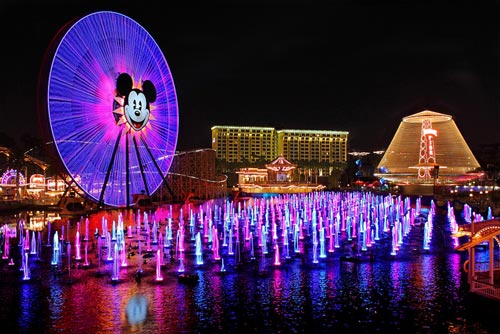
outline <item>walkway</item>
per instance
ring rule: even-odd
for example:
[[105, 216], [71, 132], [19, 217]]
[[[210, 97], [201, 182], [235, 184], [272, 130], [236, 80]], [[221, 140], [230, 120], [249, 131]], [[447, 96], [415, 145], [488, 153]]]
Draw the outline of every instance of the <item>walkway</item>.
[[[464, 264], [464, 268], [468, 273], [468, 282], [470, 285], [470, 292], [500, 301], [500, 261], [495, 261], [494, 250], [495, 243], [500, 246], [500, 242], [499, 238], [500, 232], [500, 219], [493, 219], [469, 224], [461, 225], [457, 234], [462, 236], [469, 235], [469, 241], [455, 248], [456, 250], [461, 251], [467, 250], [469, 254], [469, 258]], [[482, 247], [486, 243], [488, 244], [489, 254], [489, 262], [487, 268], [478, 268], [476, 261], [476, 257], [475, 253], [477, 247]]]

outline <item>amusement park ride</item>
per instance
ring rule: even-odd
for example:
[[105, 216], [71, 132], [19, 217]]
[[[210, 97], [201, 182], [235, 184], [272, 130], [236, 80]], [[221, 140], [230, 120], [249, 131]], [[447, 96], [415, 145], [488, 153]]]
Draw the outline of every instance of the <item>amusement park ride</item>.
[[55, 165], [71, 178], [71, 184], [78, 188], [85, 199], [97, 204], [99, 208], [116, 208], [150, 204], [150, 196], [163, 184], [168, 188], [166, 176], [175, 153], [178, 131], [178, 110], [176, 93], [172, 76], [164, 56], [156, 42], [146, 30], [135, 21], [119, 13], [104, 11], [90, 14], [68, 25], [58, 33], [46, 57], [40, 77], [40, 107], [39, 114], [44, 125], [43, 132], [46, 142], [52, 142], [51, 156], [57, 159]]

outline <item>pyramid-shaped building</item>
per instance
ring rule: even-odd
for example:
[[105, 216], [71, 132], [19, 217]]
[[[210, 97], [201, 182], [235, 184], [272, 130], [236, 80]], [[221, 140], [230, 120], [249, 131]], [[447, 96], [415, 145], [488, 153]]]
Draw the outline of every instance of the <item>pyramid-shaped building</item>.
[[376, 176], [397, 184], [434, 184], [436, 177], [440, 184], [459, 184], [478, 177], [479, 174], [473, 172], [480, 166], [460, 132], [451, 116], [432, 111], [426, 110], [403, 118], [390, 144], [377, 167]]

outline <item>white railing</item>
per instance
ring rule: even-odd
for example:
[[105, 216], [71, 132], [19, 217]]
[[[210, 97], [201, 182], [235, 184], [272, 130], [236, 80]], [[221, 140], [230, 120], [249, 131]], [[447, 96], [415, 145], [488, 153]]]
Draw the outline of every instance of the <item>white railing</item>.
[[491, 285], [491, 284], [474, 280], [473, 280], [471, 285], [470, 292], [478, 294], [492, 299], [499, 300], [500, 300], [500, 286]]
[[[474, 272], [477, 273], [488, 273], [490, 269], [489, 266], [490, 268], [489, 262], [475, 262]], [[493, 264], [493, 271], [496, 272], [500, 271], [500, 261], [495, 261]]]

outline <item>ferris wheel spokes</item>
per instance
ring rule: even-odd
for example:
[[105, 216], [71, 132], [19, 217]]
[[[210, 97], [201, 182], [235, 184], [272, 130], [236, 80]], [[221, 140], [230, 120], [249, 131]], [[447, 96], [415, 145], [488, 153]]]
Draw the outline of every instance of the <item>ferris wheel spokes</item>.
[[122, 131], [118, 131], [117, 137], [112, 154], [110, 158], [108, 166], [106, 172], [105, 178], [103, 183], [102, 186], [99, 199], [99, 206], [103, 205], [104, 195], [105, 191], [113, 165], [115, 160], [116, 154], [118, 150], [119, 145], [122, 133]]
[[172, 191], [168, 184], [166, 177], [163, 173], [161, 169], [153, 155], [149, 147], [142, 136], [140, 136], [141, 141], [144, 145], [154, 165], [157, 170], [158, 174], [162, 177], [163, 183], [167, 188], [172, 197], [174, 196]]
[[[150, 196], [149, 189], [147, 182], [146, 177], [144, 170], [144, 168], [139, 150], [136, 139], [135, 135], [133, 138], [134, 148], [135, 146], [136, 156], [139, 164], [140, 170], [146, 193], [148, 197]], [[153, 161], [155, 160], [153, 159], [152, 159]]]

